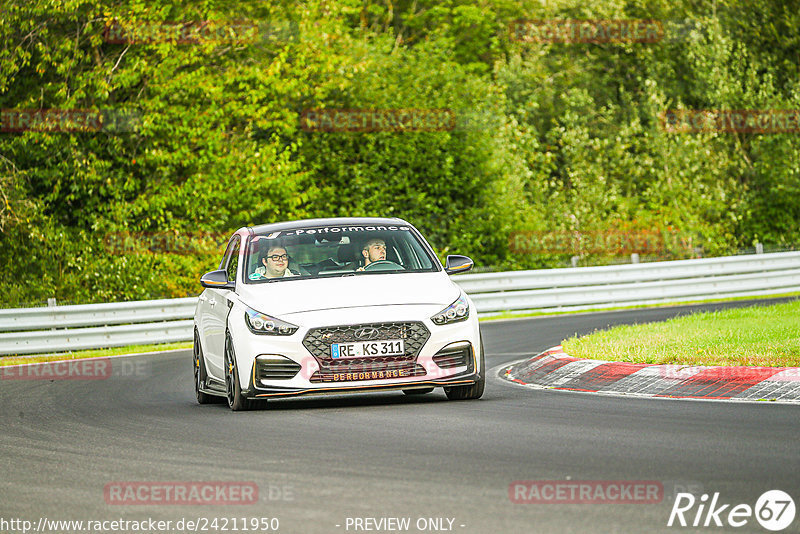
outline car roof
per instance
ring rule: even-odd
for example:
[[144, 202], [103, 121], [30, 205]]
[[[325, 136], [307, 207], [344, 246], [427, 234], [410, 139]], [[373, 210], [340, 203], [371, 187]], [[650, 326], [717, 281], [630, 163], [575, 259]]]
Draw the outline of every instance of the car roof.
[[262, 234], [277, 231], [301, 228], [324, 226], [365, 225], [396, 225], [401, 224], [413, 227], [411, 224], [399, 218], [357, 217], [343, 217], [341, 218], [322, 218], [280, 222], [249, 227], [252, 232], [256, 234]]

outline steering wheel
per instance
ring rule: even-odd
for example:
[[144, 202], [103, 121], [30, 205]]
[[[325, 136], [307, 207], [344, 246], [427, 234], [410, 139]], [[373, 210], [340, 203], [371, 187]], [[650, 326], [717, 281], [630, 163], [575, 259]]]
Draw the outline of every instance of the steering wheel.
[[386, 260], [377, 260], [364, 267], [364, 271], [368, 271], [372, 270], [376, 271], [403, 270], [405, 269], [402, 266], [392, 261]]

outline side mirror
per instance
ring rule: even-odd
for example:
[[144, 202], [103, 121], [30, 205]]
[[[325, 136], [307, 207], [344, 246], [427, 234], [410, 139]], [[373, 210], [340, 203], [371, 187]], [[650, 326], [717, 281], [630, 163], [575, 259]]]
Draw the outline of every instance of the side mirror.
[[459, 273], [469, 271], [474, 266], [474, 262], [469, 257], [458, 255], [448, 255], [446, 259], [445, 271], [449, 274]]
[[224, 270], [217, 270], [209, 272], [203, 275], [200, 280], [201, 285], [206, 288], [224, 289], [235, 290], [235, 283], [228, 280], [227, 271], [223, 269]]

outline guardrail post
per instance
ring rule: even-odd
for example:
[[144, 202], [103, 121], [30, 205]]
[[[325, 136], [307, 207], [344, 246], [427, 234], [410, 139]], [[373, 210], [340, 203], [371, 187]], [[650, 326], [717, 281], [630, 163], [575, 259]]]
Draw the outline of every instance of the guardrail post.
[[756, 254], [763, 254], [763, 244], [761, 243], [757, 243], [755, 244]]
[[634, 264], [638, 264], [639, 262], [639, 254], [637, 253], [632, 253], [631, 256], [631, 263]]
[[[47, 299], [47, 306], [50, 307], [55, 307], [57, 306], [57, 302], [55, 297], [53, 297]], [[55, 329], [57, 328], [53, 327], [49, 330], [57, 330]]]

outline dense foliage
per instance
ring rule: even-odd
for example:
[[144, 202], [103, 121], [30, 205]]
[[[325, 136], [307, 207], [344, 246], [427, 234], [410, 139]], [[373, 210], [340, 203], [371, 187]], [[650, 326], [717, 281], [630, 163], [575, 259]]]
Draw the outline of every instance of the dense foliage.
[[[0, 307], [30, 305], [54, 296], [61, 302], [94, 302], [181, 296], [199, 293], [198, 276], [214, 267], [229, 233], [240, 226], [315, 216], [399, 215], [420, 227], [440, 253], [467, 253], [485, 268], [514, 269], [561, 265], [574, 255], [597, 260], [639, 250], [618, 243], [645, 235], [659, 246], [641, 249], [666, 259], [728, 253], [759, 242], [786, 248], [800, 241], [800, 143], [797, 132], [759, 133], [713, 131], [677, 133], [666, 130], [659, 118], [667, 110], [800, 110], [800, 4], [778, 0], [696, 2], [692, 0], [638, 0], [535, 2], [445, 0], [260, 2], [219, 2], [15, 0], [0, 6], [0, 108], [15, 112], [0, 117]], [[524, 19], [653, 19], [665, 30], [656, 42], [535, 43], [515, 38], [512, 23]], [[304, 110], [451, 110], [454, 127], [415, 131], [322, 131], [301, 127]], [[8, 131], [21, 110], [93, 110], [129, 118], [116, 128]], [[590, 247], [575, 236], [602, 236]], [[112, 38], [120, 27], [128, 31], [127, 41]]]

